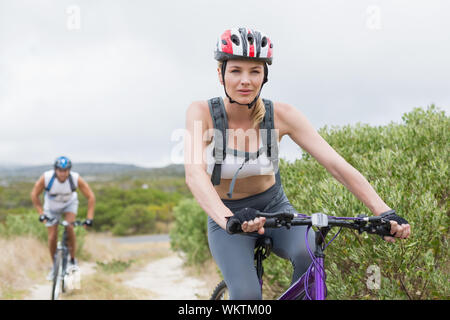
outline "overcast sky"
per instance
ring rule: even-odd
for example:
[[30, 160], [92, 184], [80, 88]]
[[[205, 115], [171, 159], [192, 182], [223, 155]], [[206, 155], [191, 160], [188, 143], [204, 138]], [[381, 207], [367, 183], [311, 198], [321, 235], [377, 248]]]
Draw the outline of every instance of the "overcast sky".
[[[206, 99], [223, 94], [217, 75], [213, 51], [218, 36], [228, 27], [245, 26], [261, 30], [270, 36], [274, 44], [274, 61], [269, 70], [269, 81], [264, 87], [262, 96], [271, 100], [287, 102], [302, 111], [315, 127], [361, 123], [377, 125], [401, 121], [401, 115], [417, 107], [425, 107], [434, 103], [448, 114], [450, 107], [450, 1], [425, 0], [308, 0], [254, 0], [250, 1], [180, 0], [163, 1], [83, 0], [0, 0], [0, 164], [50, 164], [59, 155], [67, 155], [75, 162], [108, 162], [129, 163], [146, 166], [164, 166], [178, 159], [175, 152], [181, 141], [173, 139], [175, 130], [185, 128], [185, 111], [192, 101]], [[286, 136], [281, 145], [281, 156], [289, 160], [300, 157], [300, 149]]]

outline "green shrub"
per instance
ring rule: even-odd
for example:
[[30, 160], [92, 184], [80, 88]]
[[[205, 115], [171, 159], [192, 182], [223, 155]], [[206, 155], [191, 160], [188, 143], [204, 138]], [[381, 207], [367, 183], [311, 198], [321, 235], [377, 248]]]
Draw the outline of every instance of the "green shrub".
[[104, 262], [96, 261], [97, 266], [104, 272], [107, 273], [119, 273], [124, 271], [129, 268], [131, 264], [135, 262], [134, 260], [129, 260], [125, 261], [113, 259], [111, 262]]
[[[22, 214], [8, 214], [4, 222], [0, 224], [0, 236], [8, 238], [19, 236], [32, 236], [43, 242], [48, 243], [47, 229], [44, 223], [39, 222], [39, 216], [35, 211]], [[85, 240], [86, 230], [82, 227], [76, 227], [75, 230], [77, 245], [77, 255], [83, 254], [83, 248]], [[59, 226], [58, 240], [62, 239], [63, 227]]]
[[35, 212], [30, 212], [23, 214], [7, 214], [4, 223], [0, 223], [0, 235], [4, 237], [23, 236], [28, 235], [33, 236], [44, 242], [48, 241], [47, 240], [47, 229], [43, 223], [39, 222], [39, 215]]
[[155, 230], [156, 214], [150, 210], [147, 206], [140, 204], [135, 204], [127, 207], [119, 217], [115, 219], [115, 225], [112, 230], [114, 235], [125, 235], [138, 234], [151, 233]]
[[181, 250], [186, 253], [187, 264], [202, 263], [211, 257], [209, 250], [207, 238], [207, 216], [195, 200], [191, 199], [186, 199], [181, 201], [174, 209], [175, 223], [170, 233], [171, 243], [171, 247], [176, 250]]
[[[319, 132], [331, 146], [368, 179], [382, 199], [410, 222], [412, 233], [410, 239], [392, 244], [383, 241], [377, 237], [362, 235], [345, 230], [327, 252], [326, 268], [329, 268], [327, 283], [330, 298], [341, 299], [443, 299], [449, 297], [448, 260], [449, 191], [448, 166], [450, 120], [444, 113], [432, 106], [425, 110], [417, 108], [403, 116], [404, 125], [392, 123], [386, 126], [372, 127], [365, 125], [347, 126], [340, 128], [324, 128]], [[308, 154], [304, 153], [302, 159], [290, 164], [284, 163], [282, 167], [282, 178], [288, 198], [299, 212], [323, 212], [339, 216], [355, 216], [360, 213], [371, 214], [367, 208]], [[371, 291], [366, 284], [368, 278], [367, 269], [372, 265], [377, 266], [381, 272], [381, 289]], [[286, 282], [287, 276], [282, 267], [270, 271], [275, 279]]]
[[[96, 196], [95, 218], [94, 229], [100, 231], [111, 231], [116, 235], [124, 235], [144, 233], [152, 233], [156, 231], [154, 225], [156, 221], [163, 222], [167, 224], [173, 220], [172, 208], [182, 197], [181, 193], [177, 192], [168, 192], [154, 188], [142, 189], [139, 183], [131, 189], [121, 188], [115, 182], [114, 186], [93, 184], [92, 188]], [[84, 197], [80, 197], [80, 216], [86, 217], [87, 200]], [[129, 221], [130, 217], [130, 213], [137, 215], [137, 222]], [[148, 217], [150, 221], [145, 221], [144, 217]], [[164, 180], [158, 184], [168, 183]]]
[[[157, 177], [150, 179], [140, 180], [142, 179], [135, 180], [131, 177], [123, 176], [114, 180], [102, 181], [102, 176], [98, 176], [99, 181], [90, 181], [89, 184], [96, 197], [95, 216], [95, 221], [92, 228], [96, 231], [111, 231], [115, 228], [117, 234], [128, 234], [132, 228], [125, 230], [118, 221], [122, 222], [124, 218], [120, 218], [125, 212], [127, 207], [135, 205], [151, 206], [150, 210], [156, 214], [156, 220], [169, 226], [173, 219], [172, 208], [181, 199], [190, 194], [182, 178], [162, 177]], [[34, 182], [23, 182], [19, 180], [9, 180], [6, 186], [0, 185], [0, 223], [6, 222], [6, 217], [12, 214], [23, 214], [35, 210], [31, 202], [30, 193], [34, 185]], [[80, 205], [79, 203], [78, 219], [85, 219], [87, 214], [87, 199], [78, 191]], [[44, 194], [40, 195], [41, 202], [43, 202]], [[157, 231], [157, 228], [153, 228], [153, 232]], [[141, 186], [147, 185], [145, 189]]]
[[[433, 105], [426, 109], [417, 108], [402, 117], [403, 123], [375, 127], [359, 124], [352, 126], [322, 128], [319, 132], [329, 144], [365, 177], [384, 201], [410, 222], [412, 233], [410, 239], [398, 241], [394, 244], [385, 242], [376, 236], [359, 235], [351, 230], [343, 230], [340, 235], [325, 252], [326, 258], [328, 297], [334, 299], [445, 299], [449, 298], [449, 219], [450, 213], [448, 156], [450, 152], [450, 118]], [[293, 206], [301, 213], [322, 212], [338, 216], [355, 216], [361, 213], [371, 214], [365, 206], [307, 153], [303, 151], [302, 158], [292, 163], [281, 161], [280, 169], [284, 189]], [[206, 219], [206, 215], [191, 203], [182, 210], [182, 219], [176, 219], [174, 234], [178, 240], [178, 248], [188, 252], [192, 262], [199, 262], [208, 254], [197, 252], [192, 256], [193, 245], [183, 245], [182, 239], [191, 239], [195, 232], [196, 249], [207, 251], [206, 233], [198, 224], [186, 223], [185, 219], [192, 221]], [[266, 276], [274, 288], [285, 288], [289, 284], [292, 270], [291, 263], [272, 254], [265, 264]], [[381, 285], [379, 289], [368, 289], [367, 282], [369, 277], [368, 270], [369, 266], [377, 266], [381, 274]], [[277, 289], [274, 294], [281, 292]]]

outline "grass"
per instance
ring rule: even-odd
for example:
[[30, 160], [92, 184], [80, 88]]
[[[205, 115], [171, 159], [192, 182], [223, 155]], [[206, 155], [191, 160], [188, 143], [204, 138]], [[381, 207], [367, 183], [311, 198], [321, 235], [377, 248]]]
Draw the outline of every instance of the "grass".
[[136, 271], [150, 262], [156, 260], [166, 257], [171, 254], [169, 243], [155, 243], [119, 244], [111, 239], [110, 235], [106, 234], [89, 234], [86, 239], [85, 249], [90, 257], [95, 257], [96, 273], [88, 276], [82, 277], [81, 290], [74, 291], [64, 296], [64, 299], [73, 300], [81, 300], [85, 299], [94, 300], [140, 300], [151, 299], [154, 295], [150, 291], [143, 289], [126, 287], [123, 283], [131, 278]]
[[84, 254], [92, 264], [95, 264], [95, 273], [82, 277], [81, 289], [65, 294], [63, 299], [74, 300], [140, 300], [152, 298], [152, 292], [143, 289], [131, 288], [126, 286], [122, 283], [131, 278], [136, 271], [150, 262], [167, 256], [171, 254], [169, 243], [151, 243], [122, 244], [117, 242], [107, 233], [90, 233], [86, 236], [84, 248]]
[[135, 260], [131, 260], [125, 261], [115, 259], [108, 263], [99, 262], [101, 261], [96, 261], [97, 266], [104, 272], [107, 273], [119, 273], [124, 271], [130, 267], [133, 262], [135, 262]]
[[203, 281], [207, 283], [207, 289], [208, 295], [203, 296], [198, 294], [197, 299], [202, 300], [208, 300], [213, 291], [219, 282], [223, 281], [223, 278], [214, 260], [212, 259], [207, 259], [203, 264], [199, 265], [193, 265], [184, 267], [188, 276], [195, 277], [202, 279]]
[[102, 272], [96, 272], [98, 273], [83, 278], [81, 284], [81, 290], [74, 290], [64, 295], [64, 300], [136, 300], [145, 299], [149, 293], [145, 290], [127, 287], [121, 283], [124, 281], [124, 275], [109, 274]]
[[9, 286], [4, 286], [6, 287], [2, 287], [2, 293], [1, 300], [22, 300], [25, 295], [26, 295], [28, 291], [24, 289], [20, 290], [19, 289], [15, 289]]
[[[167, 257], [173, 254], [168, 243], [162, 242], [148, 243], [122, 244], [117, 242], [107, 234], [99, 234], [91, 232], [86, 235], [83, 251], [78, 257], [82, 273], [81, 289], [65, 293], [62, 299], [75, 300], [141, 300], [158, 298], [156, 294], [148, 290], [128, 287], [124, 283], [130, 279], [150, 262]], [[44, 292], [50, 292], [50, 283], [45, 278], [51, 265], [51, 259], [48, 251], [47, 244], [32, 237], [21, 236], [17, 237], [0, 238], [0, 246], [2, 253], [0, 257], [0, 299], [15, 300], [29, 299], [33, 285], [48, 286], [48, 290], [44, 288]], [[209, 284], [211, 293], [215, 286], [221, 279], [214, 261], [210, 260], [199, 269], [191, 267], [184, 267], [188, 275], [203, 279]], [[208, 299], [209, 296], [198, 296], [197, 299]], [[49, 295], [45, 295], [39, 299], [48, 299]]]
[[1, 250], [0, 263], [0, 299], [23, 299], [32, 284], [36, 283], [37, 274], [42, 274], [46, 275], [51, 265], [50, 255], [45, 244], [33, 237], [25, 236], [20, 237], [0, 238], [0, 246]]

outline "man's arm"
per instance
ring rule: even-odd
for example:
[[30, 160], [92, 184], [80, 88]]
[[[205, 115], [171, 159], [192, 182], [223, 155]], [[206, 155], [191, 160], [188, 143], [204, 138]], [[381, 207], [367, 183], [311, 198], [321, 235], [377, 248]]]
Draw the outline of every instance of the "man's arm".
[[45, 212], [43, 212], [43, 208], [41, 202], [39, 198], [39, 195], [43, 192], [45, 188], [45, 184], [44, 175], [42, 175], [35, 184], [32, 190], [31, 195], [31, 200], [39, 215], [41, 215]]
[[87, 199], [88, 200], [87, 219], [89, 219], [93, 220], [94, 216], [95, 200], [96, 202], [95, 196], [93, 192], [86, 181], [80, 177], [78, 179], [78, 186], [80, 190]]

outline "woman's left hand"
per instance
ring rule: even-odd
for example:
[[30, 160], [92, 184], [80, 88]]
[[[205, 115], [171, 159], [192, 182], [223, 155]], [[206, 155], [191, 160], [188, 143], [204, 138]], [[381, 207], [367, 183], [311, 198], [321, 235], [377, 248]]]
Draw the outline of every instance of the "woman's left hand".
[[390, 232], [393, 236], [394, 237], [385, 236], [384, 239], [385, 241], [393, 243], [395, 242], [395, 238], [406, 239], [410, 236], [410, 225], [408, 224], [399, 224], [395, 221], [391, 220], [390, 222], [391, 226], [391, 230]]

